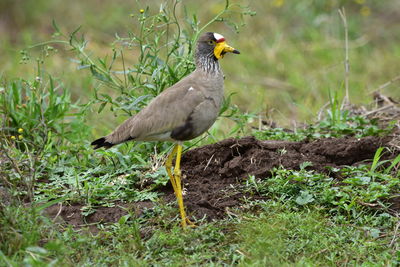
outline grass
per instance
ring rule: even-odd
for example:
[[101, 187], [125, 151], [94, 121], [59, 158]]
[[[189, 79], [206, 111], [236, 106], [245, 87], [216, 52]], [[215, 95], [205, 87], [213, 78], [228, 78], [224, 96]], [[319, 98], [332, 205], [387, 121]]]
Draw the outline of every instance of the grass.
[[[206, 29], [224, 33], [231, 44], [242, 51], [242, 56], [226, 59], [222, 63], [227, 76], [226, 83], [227, 95], [234, 92], [233, 101], [243, 112], [270, 117], [287, 127], [293, 119], [300, 122], [314, 119], [319, 109], [327, 102], [329, 91], [339, 91], [339, 97], [343, 97], [344, 85], [343, 81], [344, 40], [343, 27], [338, 11], [343, 5], [346, 9], [349, 31], [350, 89], [350, 100], [354, 103], [370, 103], [369, 92], [400, 74], [396, 72], [396, 58], [400, 51], [398, 47], [398, 28], [378, 25], [391, 25], [389, 18], [395, 17], [391, 12], [397, 12], [395, 0], [384, 4], [372, 1], [350, 1], [346, 2], [335, 0], [322, 3], [315, 3], [311, 0], [305, 0], [294, 4], [283, 1], [283, 5], [275, 5], [273, 1], [268, 4], [256, 1], [249, 3], [241, 2], [244, 7], [248, 4], [251, 11], [256, 11], [258, 15], [244, 17], [245, 28], [237, 34], [223, 23], [216, 23]], [[129, 31], [137, 32], [139, 25], [136, 20], [140, 9], [147, 7], [142, 2], [132, 3], [118, 2], [117, 8], [110, 3], [97, 5], [95, 0], [83, 3], [64, 6], [63, 1], [40, 1], [35, 12], [28, 12], [20, 22], [20, 42], [13, 44], [4, 38], [0, 55], [6, 63], [1, 72], [10, 77], [20, 76], [30, 72], [29, 64], [18, 65], [21, 58], [19, 51], [26, 47], [50, 38], [49, 30], [37, 30], [51, 27], [52, 19], [56, 21], [62, 32], [69, 33], [82, 25], [81, 31], [88, 39], [87, 49], [90, 53], [101, 57], [112, 54], [109, 44], [114, 42], [115, 33], [122, 37], [126, 37]], [[53, 60], [45, 59], [46, 69], [51, 70], [51, 75], [62, 78], [67, 87], [71, 89], [73, 99], [82, 98], [91, 98], [94, 89], [99, 87], [84, 70], [76, 71], [76, 57], [59, 46], [55, 46], [57, 53], [49, 51]], [[223, 9], [224, 1], [210, 1], [199, 7], [197, 1], [187, 1], [186, 6], [190, 17], [190, 10], [197, 10], [197, 21], [206, 22]], [[226, 137], [233, 125], [227, 120], [223, 120], [215, 131], [218, 136]], [[139, 51], [132, 49], [124, 53], [126, 66], [134, 65]], [[384, 93], [398, 97], [394, 84], [384, 89]], [[159, 5], [149, 5], [149, 13], [154, 14], [160, 9]], [[184, 12], [182, 4], [178, 8], [178, 18], [182, 23]], [[111, 118], [107, 121], [103, 131], [116, 125]], [[35, 61], [39, 51], [30, 55], [30, 62]], [[112, 90], [102, 87], [101, 91], [111, 95]], [[53, 17], [41, 16], [42, 12], [50, 12]], [[363, 8], [368, 8], [369, 13], [360, 13]], [[61, 6], [65, 12], [55, 12]], [[92, 120], [96, 120], [99, 116], [91, 115]], [[189, 26], [181, 29], [189, 31]], [[65, 20], [71, 16], [74, 20]], [[113, 10], [112, 16], [107, 12]], [[69, 62], [66, 58], [74, 59]]]
[[360, 227], [355, 225], [340, 225], [317, 210], [294, 211], [286, 208], [277, 207], [277, 203], [263, 203], [262, 208], [266, 211], [261, 216], [249, 218], [241, 227], [238, 234], [242, 242], [240, 249], [245, 257], [239, 266], [341, 266], [345, 265], [354, 266], [364, 265], [369, 266], [391, 266], [398, 263], [393, 257], [393, 251], [384, 246], [391, 238], [378, 238], [380, 231], [375, 228]]
[[[174, 83], [193, 69], [191, 57], [195, 40], [201, 32], [211, 30], [223, 33], [242, 53], [241, 57], [224, 59], [222, 63], [226, 77], [226, 98], [220, 119], [206, 137], [185, 144], [189, 147], [214, 142], [225, 137], [253, 134], [261, 139], [297, 140], [350, 136], [359, 137], [388, 134], [394, 127], [382, 128], [377, 122], [341, 109], [340, 100], [344, 97], [343, 34], [338, 8], [345, 5], [348, 25], [350, 70], [349, 77], [350, 99], [352, 103], [368, 103], [370, 91], [396, 76], [399, 29], [374, 26], [387, 24], [389, 11], [400, 12], [394, 0], [383, 3], [364, 1], [298, 1], [242, 2], [209, 1], [199, 6], [199, 1], [167, 2], [163, 5], [136, 3], [87, 1], [78, 5], [61, 1], [28, 1], [24, 8], [14, 1], [6, 1], [13, 16], [4, 16], [4, 25], [15, 25], [14, 32], [0, 25], [2, 35], [0, 56], [5, 63], [0, 71], [0, 163], [0, 266], [7, 266], [330, 266], [397, 266], [400, 261], [398, 241], [398, 216], [389, 209], [388, 200], [399, 196], [398, 156], [391, 161], [384, 159], [385, 149], [378, 149], [371, 163], [328, 170], [330, 175], [309, 171], [305, 162], [299, 170], [276, 169], [268, 179], [248, 178], [239, 189], [249, 196], [260, 196], [263, 200], [245, 199], [241, 208], [232, 209], [225, 220], [212, 222], [200, 221], [196, 229], [181, 231], [174, 206], [162, 202], [156, 189], [167, 185], [166, 173], [162, 163], [171, 147], [169, 143], [131, 143], [95, 153], [88, 148], [91, 139], [105, 133], [128, 116], [134, 114], [163, 89]], [[82, 215], [91, 215], [98, 207], [151, 200], [155, 206], [139, 215], [130, 210], [115, 223], [98, 223], [96, 232], [90, 232], [88, 226], [76, 229], [45, 216], [46, 207], [56, 204], [82, 204]], [[259, 119], [272, 119], [283, 127], [252, 129]], [[322, 120], [316, 120], [316, 113], [328, 101], [328, 106]], [[394, 83], [384, 89], [393, 97], [399, 97]], [[306, 127], [292, 127], [292, 120], [308, 122]], [[54, 13], [54, 22], [42, 14]]]
[[[29, 209], [18, 208], [20, 217], [16, 217], [13, 222], [2, 225], [6, 227], [7, 236], [1, 236], [2, 240], [13, 239], [13, 245], [2, 249], [2, 263], [11, 266], [18, 266], [20, 262], [34, 266], [55, 265], [71, 266], [73, 265], [86, 266], [94, 263], [98, 266], [130, 266], [134, 265], [149, 266], [184, 266], [211, 263], [218, 265], [229, 262], [233, 263], [239, 260], [241, 255], [234, 251], [235, 245], [229, 245], [227, 236], [220, 230], [227, 227], [227, 223], [209, 224], [199, 227], [194, 231], [182, 232], [181, 228], [177, 225], [169, 229], [152, 229], [150, 234], [143, 240], [138, 233], [139, 229], [150, 229], [146, 223], [137, 224], [137, 220], [122, 220], [115, 224], [107, 226], [95, 236], [83, 231], [75, 231], [69, 228], [59, 231], [52, 222], [46, 222], [45, 218], [39, 217]], [[5, 215], [16, 215], [15, 207], [5, 210]], [[25, 230], [23, 236], [18, 235], [17, 230]], [[45, 245], [38, 245], [41, 241]], [[220, 244], [224, 244], [221, 251]], [[14, 254], [13, 257], [4, 256]]]
[[[339, 221], [337, 217], [326, 213], [318, 207], [299, 210], [285, 201], [268, 201], [255, 204], [258, 212], [244, 213], [234, 220], [203, 224], [194, 230], [182, 231], [179, 225], [166, 228], [159, 227], [155, 228], [143, 221], [139, 224], [137, 220], [121, 220], [117, 223], [103, 227], [102, 231], [94, 236], [84, 231], [76, 231], [69, 228], [60, 230], [57, 225], [45, 218], [32, 213], [31, 209], [17, 208], [13, 207], [5, 211], [6, 218], [20, 214], [11, 221], [1, 225], [7, 236], [1, 236], [3, 240], [13, 240], [3, 251], [3, 262], [10, 266], [18, 266], [20, 262], [34, 266], [42, 266], [46, 264], [70, 266], [75, 265], [86, 266], [94, 263], [98, 266], [129, 266], [133, 265], [150, 266], [230, 266], [234, 265], [245, 266], [275, 266], [290, 265], [335, 266], [345, 264], [351, 265], [394, 266], [399, 263], [395, 251], [388, 245], [392, 239], [392, 225], [396, 222], [388, 214], [372, 215], [365, 215], [361, 224], [349, 223], [345, 220]], [[145, 231], [151, 230], [142, 238], [138, 230]]]

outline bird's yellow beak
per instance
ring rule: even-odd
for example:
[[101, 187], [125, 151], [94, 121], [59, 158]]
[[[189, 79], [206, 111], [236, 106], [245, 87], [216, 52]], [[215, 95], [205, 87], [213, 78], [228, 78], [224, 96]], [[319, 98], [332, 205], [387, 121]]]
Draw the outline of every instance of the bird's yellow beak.
[[214, 54], [217, 59], [219, 59], [223, 57], [227, 52], [231, 52], [236, 54], [240, 54], [240, 52], [232, 47], [228, 45], [227, 45], [225, 41], [220, 41], [222, 42], [217, 42], [215, 47], [214, 50]]

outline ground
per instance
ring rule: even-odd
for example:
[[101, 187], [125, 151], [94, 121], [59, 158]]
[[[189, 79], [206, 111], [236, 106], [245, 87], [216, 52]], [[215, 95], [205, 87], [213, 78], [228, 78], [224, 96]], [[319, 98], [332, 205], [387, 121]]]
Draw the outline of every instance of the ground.
[[[362, 163], [371, 162], [378, 147], [390, 146], [394, 136], [378, 137], [371, 136], [362, 138], [347, 137], [343, 138], [329, 138], [310, 141], [306, 140], [298, 142], [269, 140], [265, 141], [258, 140], [250, 136], [239, 139], [230, 138], [217, 143], [189, 150], [182, 156], [182, 168], [184, 188], [184, 199], [188, 214], [197, 219], [216, 220], [225, 218], [230, 211], [240, 207], [246, 197], [262, 198], [256, 195], [248, 196], [240, 189], [251, 174], [260, 179], [269, 179], [273, 170], [280, 167], [287, 169], [299, 170], [301, 163], [309, 162], [307, 169], [333, 176], [333, 178], [337, 178], [335, 173], [330, 173], [331, 168], [340, 168], [344, 166], [355, 166]], [[99, 223], [117, 222], [122, 216], [127, 214], [127, 208], [135, 210], [139, 215], [143, 210], [154, 206], [149, 200], [133, 203], [118, 203], [113, 207], [100, 207], [91, 215], [84, 217], [81, 212], [82, 204], [73, 204], [69, 206], [54, 205], [47, 209], [48, 215], [53, 218], [60, 216], [66, 223], [78, 228], [89, 224], [91, 231], [97, 232], [96, 226], [90, 224]], [[163, 193], [163, 199], [167, 202], [174, 202], [175, 198], [172, 188], [169, 183], [167, 187], [157, 189]], [[400, 198], [391, 198], [392, 210], [400, 212]], [[397, 154], [393, 152], [388, 158]]]
[[[398, 65], [400, 37], [400, 6], [397, 1], [315, 1], [192, 1], [100, 1], [25, 0], [21, 1], [6, 0], [0, 2], [0, 56], [3, 60], [0, 74], [0, 266], [306, 266], [400, 266], [400, 260], [400, 138], [393, 131], [400, 128], [400, 98]], [[134, 115], [154, 97], [189, 73], [194, 67], [192, 54], [197, 36], [206, 31], [222, 33], [230, 44], [241, 51], [242, 55], [226, 57], [220, 62], [225, 74], [225, 99], [220, 116], [207, 135], [187, 143], [182, 162], [185, 205], [190, 218], [199, 227], [182, 232], [175, 196], [162, 164], [173, 143], [130, 142], [108, 150], [92, 151], [90, 141], [107, 134], [129, 116]], [[236, 140], [227, 138], [254, 135]]]

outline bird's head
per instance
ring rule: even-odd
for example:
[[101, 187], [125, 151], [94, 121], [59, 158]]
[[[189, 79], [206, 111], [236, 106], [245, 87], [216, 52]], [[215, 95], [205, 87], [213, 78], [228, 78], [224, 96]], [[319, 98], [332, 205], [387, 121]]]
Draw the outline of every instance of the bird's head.
[[213, 55], [217, 60], [221, 58], [228, 52], [230, 52], [236, 54], [240, 54], [240, 52], [227, 44], [224, 37], [220, 34], [211, 32], [207, 32], [200, 37], [198, 41], [198, 45], [197, 52], [200, 55], [208, 55], [212, 56]]

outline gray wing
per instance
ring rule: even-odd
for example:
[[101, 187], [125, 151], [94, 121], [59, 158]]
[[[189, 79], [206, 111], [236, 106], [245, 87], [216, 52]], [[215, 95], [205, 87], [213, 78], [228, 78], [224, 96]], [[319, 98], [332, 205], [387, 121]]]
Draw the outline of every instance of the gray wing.
[[144, 109], [136, 117], [134, 125], [131, 129], [131, 136], [135, 139], [139, 140], [142, 139], [146, 140], [150, 137], [171, 132], [178, 127], [184, 125], [199, 104], [206, 100], [202, 92], [190, 84], [185, 83], [172, 88], [174, 90], [168, 90], [163, 94], [156, 98]]
[[[128, 119], [122, 124], [112, 133], [104, 138], [109, 143], [116, 144], [131, 140], [167, 140], [173, 130], [185, 124], [192, 113], [202, 102], [207, 101], [202, 92], [198, 89], [194, 83], [191, 83], [189, 79], [184, 79], [173, 86], [167, 89], [154, 99], [142, 110], [135, 116]], [[166, 138], [162, 138], [163, 134]]]

